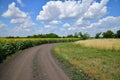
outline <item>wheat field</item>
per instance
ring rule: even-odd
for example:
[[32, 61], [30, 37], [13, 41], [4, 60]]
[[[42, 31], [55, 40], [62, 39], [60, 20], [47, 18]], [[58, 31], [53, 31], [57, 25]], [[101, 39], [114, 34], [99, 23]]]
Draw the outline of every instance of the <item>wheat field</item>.
[[116, 51], [120, 50], [120, 39], [89, 39], [91, 40], [78, 41], [74, 43], [79, 44], [83, 46], [88, 47], [96, 48], [106, 50], [118, 50]]

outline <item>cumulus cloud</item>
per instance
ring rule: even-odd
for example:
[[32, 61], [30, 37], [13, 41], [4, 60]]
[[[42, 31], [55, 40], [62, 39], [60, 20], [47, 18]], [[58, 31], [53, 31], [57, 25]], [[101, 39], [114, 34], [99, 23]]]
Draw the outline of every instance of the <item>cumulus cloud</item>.
[[93, 2], [93, 3], [88, 9], [85, 13], [84, 16], [84, 18], [91, 19], [99, 18], [106, 14], [107, 10], [106, 3], [107, 5], [108, 0], [101, 0], [101, 2], [100, 3], [96, 2]]
[[70, 24], [69, 23], [65, 23], [64, 25], [63, 23], [63, 27], [70, 27]]
[[43, 6], [43, 10], [41, 11], [40, 12], [38, 16], [37, 15], [37, 20], [44, 21], [52, 20], [57, 19], [69, 18], [73, 18], [77, 16], [78, 15], [80, 11], [83, 11], [78, 8], [81, 7], [79, 3], [80, 2], [72, 1], [64, 1], [66, 2], [58, 1], [50, 1], [48, 2], [47, 3], [47, 4]]
[[55, 29], [55, 26], [49, 25], [45, 25], [44, 28], [49, 29]]
[[7, 25], [0, 21], [0, 28], [6, 27]]
[[[37, 20], [40, 20], [40, 21], [48, 21], [48, 20], [53, 20], [56, 19], [58, 15], [60, 15], [60, 12], [58, 6], [56, 4], [58, 4], [60, 1], [51, 1], [46, 4], [45, 6], [43, 6], [43, 11], [40, 11], [39, 15], [37, 16]], [[58, 3], [56, 3], [56, 2], [58, 2]], [[55, 2], [55, 3], [54, 3]]]
[[[82, 31], [84, 32], [86, 30], [91, 28], [91, 29], [96, 26], [105, 25], [107, 24], [107, 20], [106, 20], [106, 24], [104, 24], [105, 21], [101, 22], [100, 19], [102, 20], [106, 19], [104, 18], [103, 17], [107, 12], [107, 4], [109, 0], [102, 0], [99, 2], [98, 2], [95, 0], [77, 0], [79, 1], [73, 0], [68, 0], [62, 1], [58, 0], [60, 1], [50, 1], [45, 4], [42, 8], [42, 9], [37, 16], [36, 19], [41, 22], [41, 21], [45, 22], [49, 22], [51, 24], [55, 24], [59, 23], [56, 21], [61, 21], [61, 26], [64, 26], [61, 29], [61, 31], [67, 30], [65, 31], [67, 32]], [[114, 24], [112, 21], [110, 24]], [[106, 18], [107, 19], [109, 17]], [[109, 24], [108, 26], [110, 26]]]
[[76, 27], [77, 26], [83, 26], [81, 27], [86, 26], [90, 25], [90, 21], [82, 18], [81, 18], [79, 19], [75, 22]]
[[79, 30], [82, 32], [88, 32], [88, 33], [92, 35], [90, 36], [95, 36], [96, 33], [100, 32], [104, 32], [108, 30], [111, 30], [115, 32], [120, 29], [120, 21], [119, 23], [120, 19], [120, 16], [116, 17], [110, 16], [103, 18], [99, 20], [97, 21], [99, 22], [92, 23], [88, 26], [84, 27], [81, 27], [83, 28]]
[[21, 0], [17, 0], [17, 4], [18, 3], [22, 6], [24, 6], [23, 2]]
[[[97, 2], [97, 0], [67, 0], [63, 1], [59, 0], [51, 0], [53, 1], [48, 1], [43, 7], [42, 5], [42, 9], [36, 17], [36, 20], [40, 21], [41, 23], [40, 27], [32, 28], [31, 26], [34, 26], [35, 24], [36, 23], [32, 22], [31, 17], [26, 12], [22, 11], [17, 7], [16, 6], [15, 2], [11, 3], [8, 7], [8, 10], [2, 14], [3, 17], [8, 18], [10, 19], [10, 23], [15, 24], [16, 26], [13, 31], [10, 32], [16, 31], [14, 32], [20, 34], [23, 30], [24, 30], [23, 34], [27, 32], [36, 32], [36, 34], [39, 33], [45, 33], [54, 32], [63, 35], [71, 34], [78, 31], [85, 32], [91, 32], [91, 34], [94, 34], [98, 32], [98, 29], [101, 33], [102, 32], [109, 29], [114, 30], [120, 29], [120, 16], [116, 17], [110, 16], [107, 17], [105, 14], [107, 13], [107, 4], [109, 0], [100, 0], [100, 2]], [[22, 2], [21, 0], [17, 0], [17, 1], [20, 5]], [[0, 22], [0, 27], [3, 26], [3, 23]], [[30, 30], [30, 28], [32, 29], [34, 28], [36, 30], [34, 31]]]
[[73, 31], [77, 29], [76, 27], [69, 27], [68, 30]]
[[101, 19], [96, 23], [93, 23], [86, 27], [87, 28], [91, 28], [96, 27], [103, 28], [110, 29], [114, 27], [116, 27], [120, 28], [120, 21], [119, 23], [120, 19], [120, 15], [119, 17], [108, 16], [108, 17]]
[[35, 25], [35, 23], [33, 23], [29, 15], [26, 13], [22, 11], [17, 7], [14, 5], [16, 5], [15, 2], [13, 2], [8, 6], [8, 10], [1, 15], [6, 18], [10, 18], [11, 19], [10, 22], [14, 24], [17, 24], [18, 27], [27, 28], [28, 28]]
[[62, 22], [60, 21], [54, 20], [49, 22], [51, 24], [60, 24]]
[[8, 6], [8, 10], [4, 13], [2, 15], [3, 17], [10, 18], [26, 18], [27, 16], [27, 14], [19, 9], [19, 8], [14, 5], [16, 5], [15, 2], [13, 2]]
[[39, 14], [36, 18], [37, 20], [42, 21], [47, 21], [59, 19], [59, 20], [64, 19], [76, 19], [76, 20], [80, 18], [86, 18], [88, 19], [99, 18], [106, 14], [107, 10], [106, 3], [107, 5], [108, 0], [101, 0], [101, 2], [100, 3], [96, 2], [93, 0], [84, 0], [80, 1], [70, 0], [67, 1], [67, 0], [63, 2], [61, 1], [50, 1], [46, 3], [43, 7], [43, 10], [39, 12]]
[[0, 37], [2, 37], [6, 36], [6, 33], [8, 36], [8, 28], [7, 30], [8, 27], [4, 22], [0, 21]]
[[[92, 35], [90, 36], [94, 36], [96, 33], [100, 32], [103, 32], [109, 30], [115, 31], [115, 32], [120, 29], [120, 21], [119, 23], [120, 19], [120, 16], [116, 17], [112, 16], [108, 16], [100, 19], [96, 22], [90, 23], [86, 25], [83, 25], [83, 26], [82, 25], [70, 27], [67, 28], [67, 30], [72, 31], [76, 30], [74, 31], [80, 31], [84, 33], [84, 32], [88, 32], [88, 33]], [[83, 22], [81, 22], [81, 24], [86, 24]], [[82, 26], [83, 27], [79, 27], [80, 26]], [[83, 21], [82, 19], [81, 21]]]

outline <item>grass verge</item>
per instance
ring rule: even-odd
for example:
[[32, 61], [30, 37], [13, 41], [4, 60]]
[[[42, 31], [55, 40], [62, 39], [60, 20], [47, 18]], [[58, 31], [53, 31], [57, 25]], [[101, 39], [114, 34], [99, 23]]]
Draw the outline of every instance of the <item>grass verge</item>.
[[[66, 73], [67, 75], [68, 73], [68, 75], [71, 79], [72, 80], [96, 80], [96, 79], [92, 77], [87, 74], [80, 68], [75, 66], [67, 59], [63, 56], [64, 55], [59, 54], [59, 48], [58, 47], [62, 46], [60, 45], [64, 45], [66, 44], [61, 44], [57, 46], [53, 49], [53, 53], [52, 51], [54, 57], [56, 58], [58, 63], [63, 69]], [[68, 44], [70, 43], [65, 43]]]
[[67, 43], [63, 44], [60, 44], [55, 47], [53, 51], [54, 56], [58, 59], [62, 66], [64, 66], [65, 69], [67, 69], [67, 73], [72, 76], [72, 80], [120, 80], [120, 52], [115, 50], [116, 51], [112, 50], [113, 51], [109, 50], [103, 50], [96, 48], [91, 48], [82, 46], [78, 44], [72, 43]]

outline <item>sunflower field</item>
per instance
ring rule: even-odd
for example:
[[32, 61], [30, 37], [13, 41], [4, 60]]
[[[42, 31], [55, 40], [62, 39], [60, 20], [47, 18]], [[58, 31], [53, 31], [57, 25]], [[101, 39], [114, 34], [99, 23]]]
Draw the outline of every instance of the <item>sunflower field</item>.
[[0, 62], [2, 62], [5, 58], [6, 60], [6, 57], [11, 55], [17, 52], [18, 51], [23, 50], [27, 48], [39, 45], [49, 43], [65, 42], [70, 42], [80, 40], [77, 38], [0, 38]]

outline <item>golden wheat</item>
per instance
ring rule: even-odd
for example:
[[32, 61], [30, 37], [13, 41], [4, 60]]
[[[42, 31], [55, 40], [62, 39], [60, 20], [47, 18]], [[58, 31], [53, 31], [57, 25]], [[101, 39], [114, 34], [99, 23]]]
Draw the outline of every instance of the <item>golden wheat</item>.
[[90, 40], [78, 41], [74, 43], [79, 44], [84, 46], [87, 47], [97, 48], [107, 50], [120, 50], [120, 39], [92, 39]]

